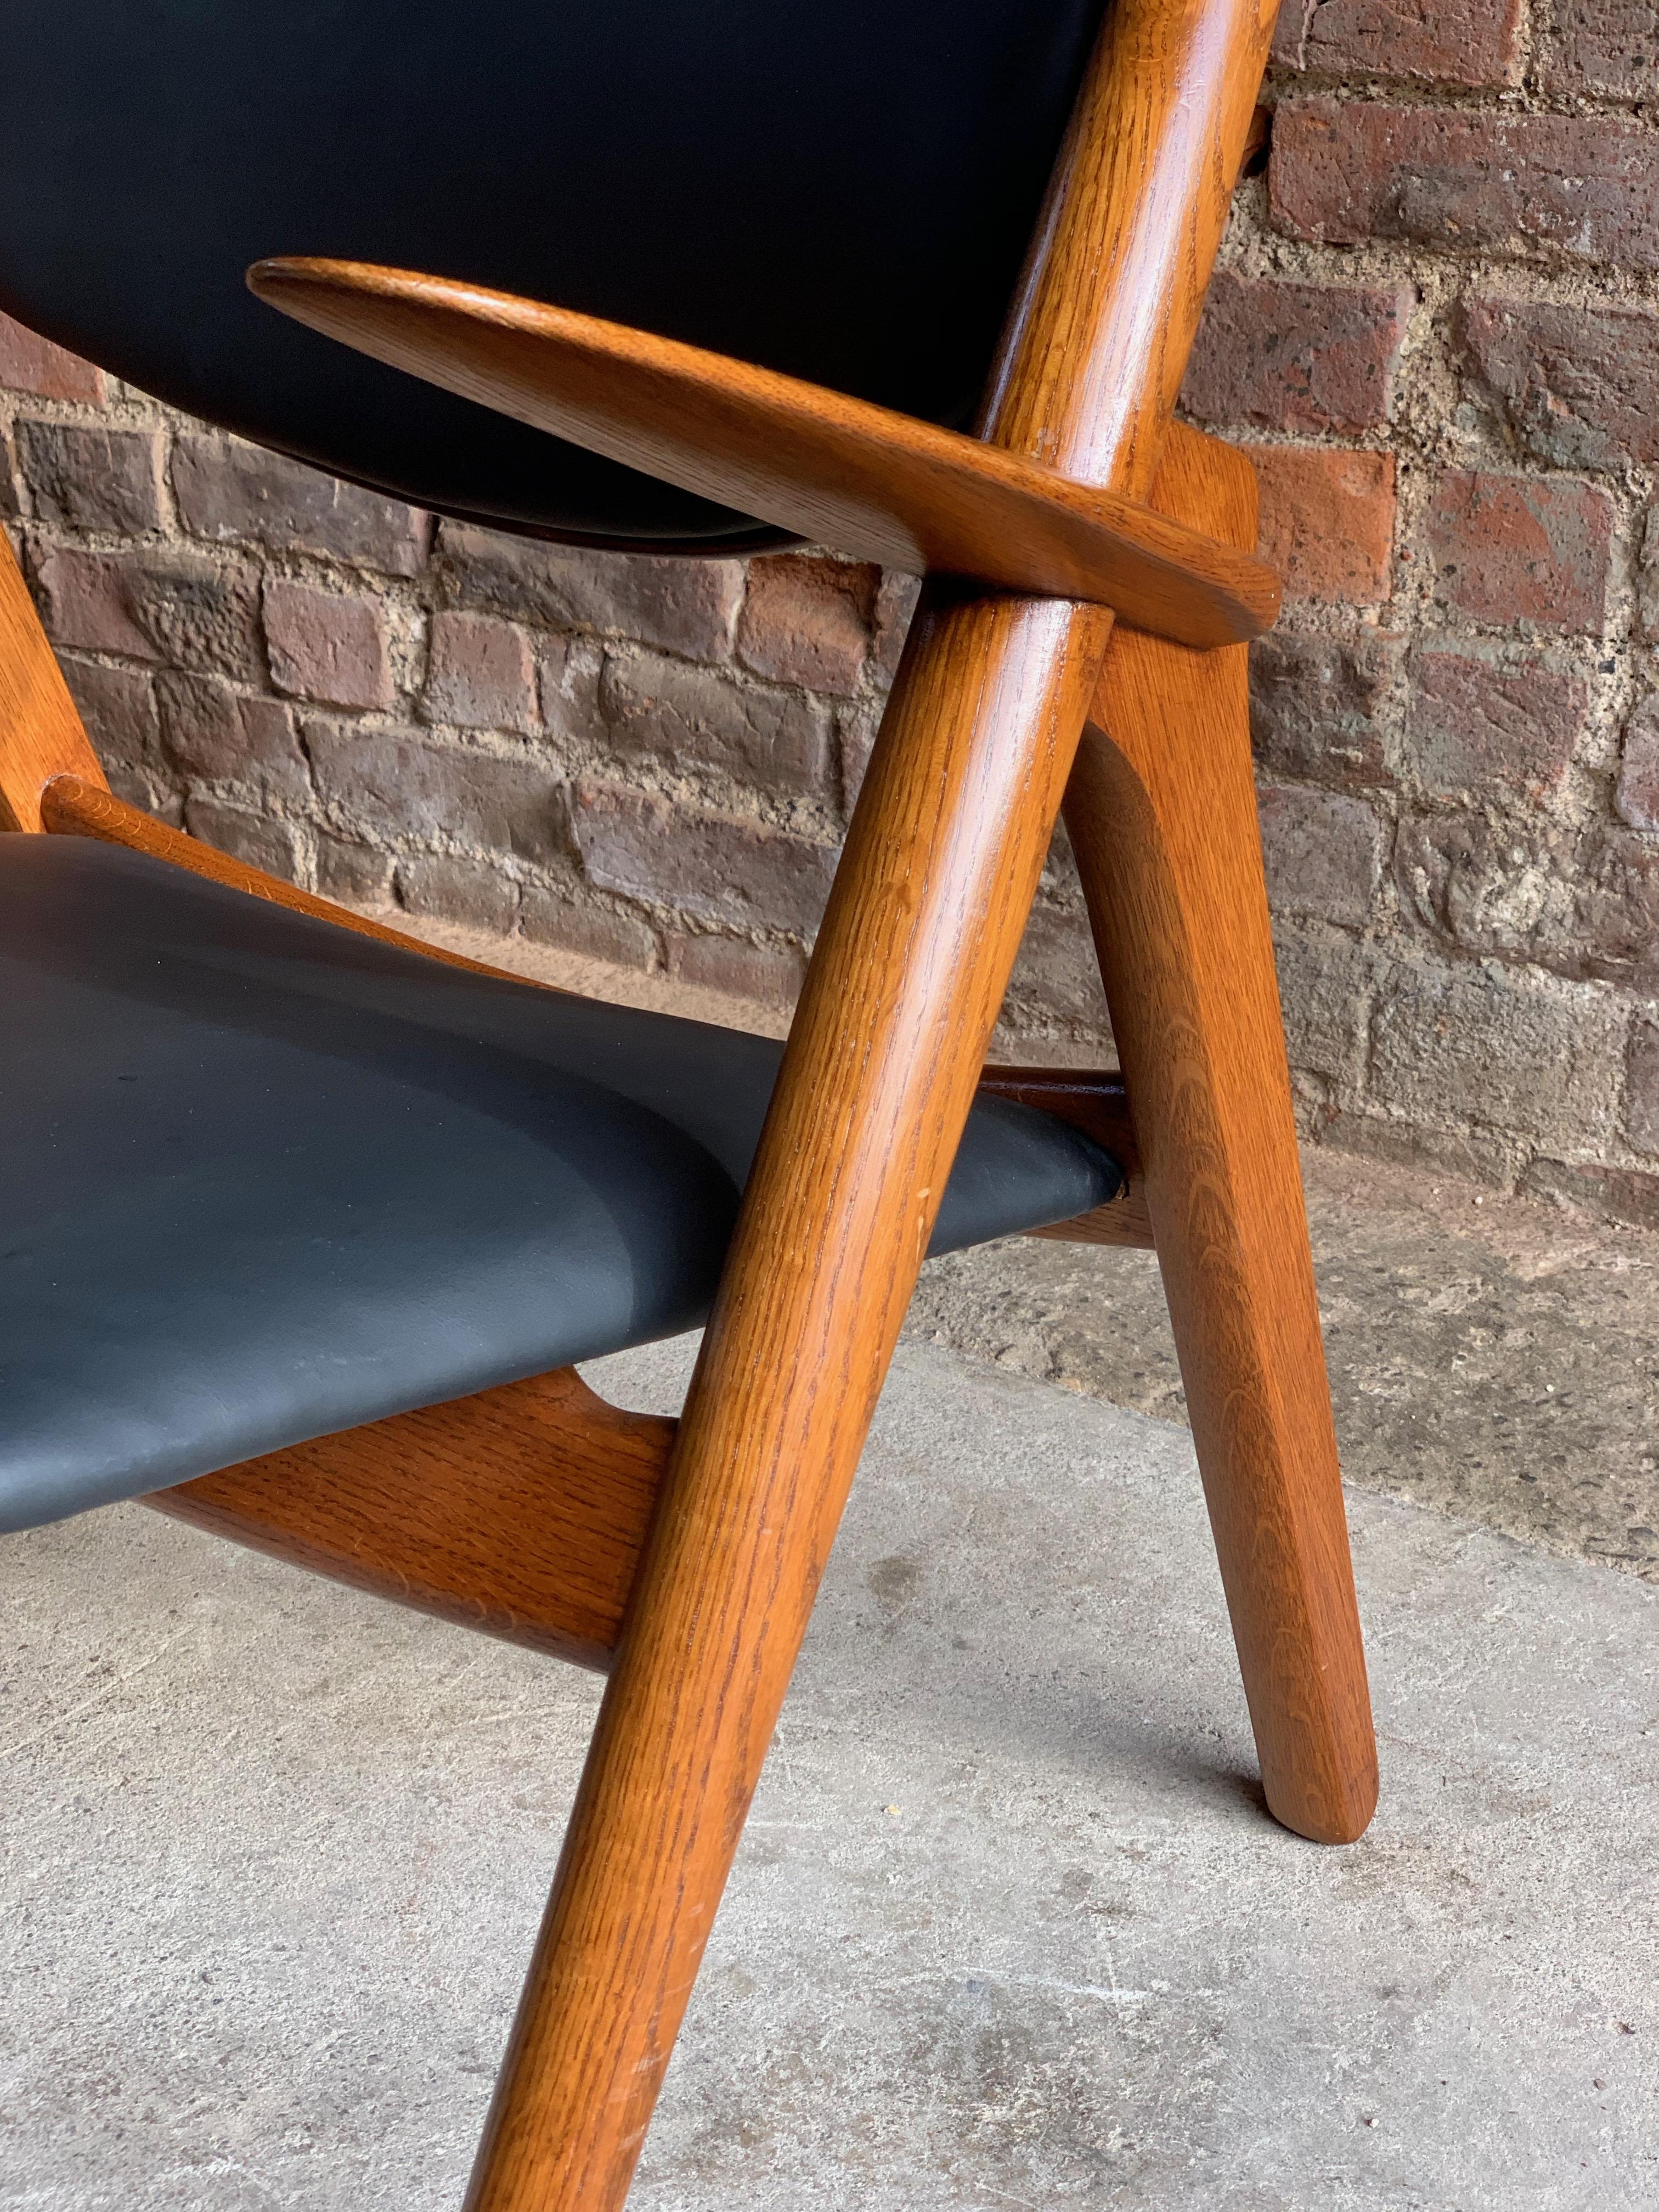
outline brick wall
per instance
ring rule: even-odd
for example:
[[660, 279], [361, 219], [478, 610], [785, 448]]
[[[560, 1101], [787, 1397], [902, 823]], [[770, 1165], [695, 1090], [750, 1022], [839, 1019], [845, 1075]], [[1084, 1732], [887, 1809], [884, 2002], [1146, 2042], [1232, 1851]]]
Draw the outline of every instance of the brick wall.
[[[1310, 1134], [1554, 1193], [1624, 1218], [1659, 1222], [1659, 41], [1651, 0], [1288, 0], [1276, 40], [1270, 155], [1242, 187], [1184, 401], [1189, 415], [1249, 446], [1263, 479], [1265, 545], [1288, 582], [1286, 617], [1254, 656], [1255, 727], [1291, 1054]], [[903, 580], [809, 554], [709, 564], [568, 554], [431, 520], [223, 439], [0, 323], [0, 504], [117, 788], [226, 848], [362, 907], [387, 905], [781, 1005], [795, 988], [911, 605]], [[1028, 1052], [1104, 1050], [1106, 1030], [1073, 872], [1061, 848], [1044, 879], [1005, 1021]]]

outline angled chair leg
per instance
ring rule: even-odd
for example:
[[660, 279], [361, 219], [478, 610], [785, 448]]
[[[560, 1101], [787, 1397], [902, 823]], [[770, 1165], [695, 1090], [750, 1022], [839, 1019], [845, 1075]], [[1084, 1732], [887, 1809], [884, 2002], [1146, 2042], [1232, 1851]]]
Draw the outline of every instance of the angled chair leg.
[[[1306, 1224], [1262, 872], [1249, 744], [1245, 647], [1205, 654], [1124, 630], [1114, 636], [1066, 802], [1142, 1154], [1146, 1194], [1269, 1805], [1282, 1823], [1320, 1842], [1352, 1841], [1370, 1822], [1377, 1790], [1375, 1745]], [[1220, 447], [1172, 434], [1156, 495], [1234, 542], [1255, 542], [1255, 495], [1249, 465]]]

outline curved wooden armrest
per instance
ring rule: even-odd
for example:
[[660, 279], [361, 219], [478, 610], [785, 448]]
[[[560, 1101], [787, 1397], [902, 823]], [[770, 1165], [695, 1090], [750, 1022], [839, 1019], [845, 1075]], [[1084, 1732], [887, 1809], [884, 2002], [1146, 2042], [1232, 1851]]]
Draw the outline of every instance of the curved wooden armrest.
[[904, 569], [962, 574], [1011, 591], [1109, 605], [1127, 624], [1200, 648], [1241, 642], [1270, 627], [1279, 610], [1279, 582], [1267, 564], [1115, 494], [1069, 480], [1021, 455], [769, 370], [615, 324], [458, 282], [345, 261], [283, 258], [255, 263], [246, 280], [257, 296], [312, 327], [386, 362], [586, 448], [849, 555]]

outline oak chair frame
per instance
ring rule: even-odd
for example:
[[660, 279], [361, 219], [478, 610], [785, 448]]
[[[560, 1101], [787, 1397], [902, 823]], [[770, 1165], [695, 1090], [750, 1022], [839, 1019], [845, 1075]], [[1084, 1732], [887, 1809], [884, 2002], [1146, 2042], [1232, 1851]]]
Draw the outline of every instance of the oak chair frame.
[[[618, 2212], [629, 2182], [975, 1091], [1026, 1098], [1089, 1128], [1128, 1170], [1127, 1196], [1049, 1234], [1157, 1246], [1270, 1809], [1286, 1826], [1325, 1843], [1357, 1838], [1376, 1802], [1375, 1749], [1309, 1249], [1255, 811], [1243, 643], [1206, 649], [1115, 623], [1111, 606], [933, 574], [926, 586], [830, 899], [693, 1382], [678, 1421], [620, 1413], [567, 1370], [285, 1450], [152, 1497], [160, 1510], [347, 1582], [609, 1672], [609, 1683], [467, 2200], [470, 2212]], [[978, 429], [983, 444], [1206, 538], [1217, 555], [1255, 547], [1255, 478], [1243, 459], [1170, 419], [1265, 65], [1277, 0], [1115, 0], [1082, 90]], [[449, 956], [246, 867], [126, 806], [109, 793], [17, 572], [0, 539], [0, 828], [104, 838], [444, 960]], [[1085, 891], [1123, 1073], [986, 1070], [984, 1056], [1061, 804]]]

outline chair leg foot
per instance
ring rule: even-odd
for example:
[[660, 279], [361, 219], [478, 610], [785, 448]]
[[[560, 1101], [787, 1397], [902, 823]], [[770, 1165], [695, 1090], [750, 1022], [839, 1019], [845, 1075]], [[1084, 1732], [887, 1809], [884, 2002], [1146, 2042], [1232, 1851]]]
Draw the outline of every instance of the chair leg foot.
[[1146, 1189], [1269, 1806], [1281, 1823], [1322, 1843], [1353, 1841], [1372, 1817], [1377, 1785], [1374, 1736], [1309, 1243], [1255, 816], [1243, 649], [1202, 655], [1122, 631], [1113, 641], [1066, 802], [1145, 1166]]

